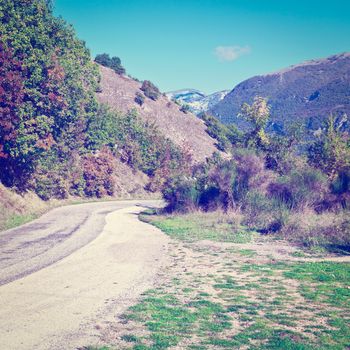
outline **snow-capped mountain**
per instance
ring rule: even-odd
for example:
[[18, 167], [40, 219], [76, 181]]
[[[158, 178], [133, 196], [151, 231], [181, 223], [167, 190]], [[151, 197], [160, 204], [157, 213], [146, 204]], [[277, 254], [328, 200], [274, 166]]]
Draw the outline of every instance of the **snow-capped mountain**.
[[198, 90], [192, 89], [182, 89], [184, 90], [179, 90], [166, 93], [166, 95], [169, 99], [182, 103], [187, 103], [189, 104], [195, 101], [201, 100], [203, 98], [207, 96], [202, 92]]
[[184, 90], [179, 90], [166, 93], [166, 96], [170, 99], [181, 104], [185, 104], [189, 106], [190, 109], [193, 113], [198, 114], [202, 112], [205, 112], [213, 107], [225, 97], [230, 90], [225, 90], [221, 91], [208, 95], [206, 95], [202, 92], [198, 90], [192, 89], [182, 89]]

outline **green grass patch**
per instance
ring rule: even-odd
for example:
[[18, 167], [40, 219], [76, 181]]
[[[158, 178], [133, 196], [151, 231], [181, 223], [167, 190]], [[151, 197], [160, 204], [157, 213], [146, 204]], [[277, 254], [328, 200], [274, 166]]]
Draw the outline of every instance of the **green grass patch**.
[[257, 254], [258, 253], [254, 250], [248, 249], [242, 249], [238, 251], [239, 254], [243, 256], [252, 257], [256, 256]]
[[[195, 333], [204, 336], [211, 334], [220, 332], [231, 327], [230, 318], [226, 313], [226, 311], [220, 304], [204, 299], [198, 299], [191, 301], [186, 304], [181, 303], [174, 295], [157, 293], [147, 297], [140, 303], [135, 306], [130, 308], [129, 312], [125, 315], [127, 319], [143, 323], [151, 333], [150, 337], [147, 340], [152, 343], [151, 347], [144, 346], [139, 338], [132, 339], [133, 342], [139, 342], [138, 349], [165, 349], [177, 345], [182, 339], [191, 337]], [[131, 336], [123, 335], [124, 339]]]
[[145, 212], [140, 216], [141, 220], [151, 223], [173, 238], [187, 242], [193, 242], [201, 240], [210, 240], [220, 242], [247, 243], [252, 241], [252, 239], [258, 235], [255, 231], [250, 230], [248, 227], [236, 224], [228, 215], [226, 216], [221, 214], [219, 219], [215, 213], [202, 214], [204, 213], [194, 213], [182, 215], [177, 215], [165, 216], [155, 215], [153, 210], [148, 212]]
[[350, 290], [349, 286], [350, 276], [350, 263], [320, 262], [305, 262], [290, 266], [289, 270], [284, 272], [284, 276], [288, 278], [296, 279], [301, 281], [300, 290], [301, 294], [307, 299], [315, 301], [323, 301], [336, 306], [340, 306], [350, 308]]
[[14, 215], [9, 217], [5, 223], [4, 228], [4, 230], [10, 229], [24, 224], [34, 220], [40, 215], [32, 214], [28, 214], [26, 215]]

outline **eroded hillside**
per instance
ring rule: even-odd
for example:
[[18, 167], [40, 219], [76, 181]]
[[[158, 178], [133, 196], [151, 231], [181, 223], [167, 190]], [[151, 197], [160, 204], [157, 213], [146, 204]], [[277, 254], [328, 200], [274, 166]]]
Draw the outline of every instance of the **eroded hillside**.
[[204, 161], [206, 157], [211, 156], [213, 152], [217, 150], [215, 142], [206, 132], [206, 127], [203, 122], [192, 114], [181, 112], [178, 105], [168, 100], [168, 98], [162, 95], [155, 101], [146, 97], [143, 105], [141, 106], [134, 101], [136, 92], [140, 92], [141, 83], [138, 82], [128, 77], [119, 75], [108, 68], [100, 66], [101, 78], [101, 86], [102, 92], [98, 93], [98, 98], [100, 102], [108, 105], [112, 108], [122, 112], [126, 112], [131, 109], [136, 109], [139, 115], [144, 119], [157, 125], [161, 133], [181, 147], [190, 148], [194, 161]]

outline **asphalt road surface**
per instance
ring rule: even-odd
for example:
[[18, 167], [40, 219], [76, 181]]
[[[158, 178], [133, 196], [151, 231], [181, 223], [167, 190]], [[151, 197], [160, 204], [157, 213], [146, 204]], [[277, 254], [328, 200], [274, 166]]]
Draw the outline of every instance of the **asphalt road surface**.
[[157, 274], [167, 259], [168, 238], [157, 229], [138, 220], [137, 214], [145, 208], [159, 206], [161, 201], [115, 201], [74, 205], [54, 209], [37, 220], [15, 229], [0, 233], [0, 349], [9, 350], [36, 350], [75, 349], [84, 345], [96, 345], [100, 342], [97, 324], [112, 322], [115, 317], [135, 302], [140, 293], [155, 285]]

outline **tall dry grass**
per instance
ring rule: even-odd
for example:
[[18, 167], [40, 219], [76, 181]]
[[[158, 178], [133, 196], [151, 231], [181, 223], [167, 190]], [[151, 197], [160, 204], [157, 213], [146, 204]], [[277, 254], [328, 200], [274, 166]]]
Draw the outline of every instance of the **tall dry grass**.
[[0, 231], [8, 229], [19, 225], [34, 219], [53, 207], [58, 205], [58, 201], [49, 201], [45, 202], [32, 192], [28, 192], [22, 195], [18, 194], [4, 186], [0, 182]]
[[281, 231], [282, 235], [289, 240], [309, 246], [326, 246], [328, 245], [335, 246], [350, 247], [350, 216], [348, 211], [338, 212], [330, 212], [314, 213], [316, 212], [309, 208], [302, 211], [293, 213], [289, 216], [288, 221]]

